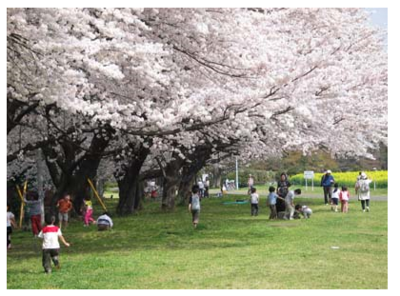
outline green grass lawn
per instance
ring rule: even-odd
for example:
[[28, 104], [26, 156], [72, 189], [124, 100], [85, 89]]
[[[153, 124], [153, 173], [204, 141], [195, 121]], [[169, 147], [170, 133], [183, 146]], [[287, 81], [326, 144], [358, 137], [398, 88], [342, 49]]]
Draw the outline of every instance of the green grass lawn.
[[[259, 217], [250, 217], [250, 204], [238, 205], [223, 205], [222, 201], [229, 198], [222, 199], [208, 199], [203, 201], [199, 227], [193, 230], [190, 215], [185, 207], [179, 207], [172, 213], [160, 213], [158, 202], [146, 202], [144, 210], [136, 215], [122, 218], [114, 216], [115, 228], [110, 232], [97, 232], [96, 227], [84, 228], [81, 222], [73, 221], [68, 229], [64, 231], [65, 238], [73, 245], [69, 248], [62, 247], [60, 259], [63, 268], [48, 275], [44, 274], [41, 264], [40, 240], [32, 238], [30, 233], [16, 230], [12, 237], [13, 248], [7, 252], [7, 289], [181, 289], [340, 289], [388, 289], [387, 227], [387, 201], [371, 202], [371, 213], [362, 213], [358, 202], [351, 200], [349, 214], [335, 213], [316, 199], [297, 199], [311, 206], [314, 212], [311, 219], [267, 221], [269, 213], [263, 197]], [[114, 209], [116, 200], [107, 200], [107, 205]], [[99, 214], [101, 209], [97, 206], [96, 210]], [[233, 195], [230, 200], [239, 198]]]

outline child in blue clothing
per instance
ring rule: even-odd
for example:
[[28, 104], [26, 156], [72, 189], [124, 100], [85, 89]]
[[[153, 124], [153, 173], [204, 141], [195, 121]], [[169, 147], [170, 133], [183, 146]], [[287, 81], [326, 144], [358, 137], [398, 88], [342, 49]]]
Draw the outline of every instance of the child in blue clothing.
[[276, 203], [278, 196], [275, 192], [275, 188], [272, 186], [270, 186], [269, 189], [269, 194], [267, 200], [267, 204], [270, 208], [270, 213], [269, 220], [278, 218], [277, 216]]

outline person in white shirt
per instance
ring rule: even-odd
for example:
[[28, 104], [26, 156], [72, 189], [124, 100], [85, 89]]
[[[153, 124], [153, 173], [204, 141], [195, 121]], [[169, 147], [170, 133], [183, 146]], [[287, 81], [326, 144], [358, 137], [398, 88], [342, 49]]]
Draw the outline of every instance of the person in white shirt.
[[208, 177], [206, 177], [204, 184], [204, 195], [205, 199], [207, 197], [208, 199], [209, 195], [209, 192], [210, 182]]
[[373, 181], [369, 179], [368, 179], [367, 175], [363, 172], [361, 172], [361, 173], [357, 179], [357, 181], [355, 187], [356, 194], [358, 195], [358, 200], [362, 201], [361, 202], [362, 210], [363, 212], [367, 211], [368, 213], [370, 210], [369, 204], [370, 198], [370, 189], [369, 184]]
[[110, 230], [113, 226], [113, 222], [109, 215], [108, 216], [108, 212], [104, 212], [101, 216], [98, 217], [97, 222], [98, 231]]
[[38, 237], [43, 239], [42, 250], [43, 257], [42, 258], [42, 264], [46, 273], [48, 274], [52, 272], [51, 264], [52, 260], [55, 265], [56, 269], [60, 269], [59, 257], [59, 253], [60, 245], [58, 239], [60, 239], [67, 248], [71, 245], [63, 238], [60, 227], [54, 225], [55, 221], [55, 216], [47, 216], [46, 221], [47, 225], [40, 231]]
[[295, 207], [295, 211], [298, 213], [298, 218], [300, 218], [300, 216], [299, 214], [302, 214], [305, 219], [307, 219], [311, 217], [312, 211], [313, 210], [308, 207], [309, 206], [297, 204]]
[[300, 195], [301, 193], [301, 189], [296, 189], [296, 190], [288, 192], [285, 198], [285, 207], [286, 207], [284, 219], [287, 220], [291, 220], [295, 219], [293, 217], [295, 209], [294, 203], [294, 199], [296, 195]]
[[332, 191], [331, 206], [331, 210], [337, 212], [338, 212], [338, 208], [339, 200], [340, 191], [338, 183], [335, 183], [334, 186], [333, 193]]
[[252, 175], [250, 174], [249, 173], [248, 183], [247, 181], [248, 185], [248, 193], [251, 194], [251, 190], [254, 186], [254, 179]]
[[258, 210], [259, 196], [257, 192], [256, 194], [256, 189], [257, 188], [253, 187], [249, 190], [251, 190], [251, 196], [250, 194], [251, 204], [251, 216], [257, 216], [258, 214]]
[[10, 211], [9, 210], [9, 206], [7, 203], [7, 249], [10, 249], [11, 247], [11, 238], [12, 230], [13, 226], [15, 229], [17, 226], [16, 221], [15, 223], [15, 218], [14, 214]]
[[199, 191], [198, 185], [193, 185], [192, 190], [192, 194], [189, 200], [188, 209], [190, 213], [191, 211], [192, 217], [192, 223], [195, 229], [196, 228], [199, 222], [200, 207], [201, 208], [200, 204], [200, 200]]
[[199, 197], [202, 198], [204, 197], [204, 184], [202, 180], [200, 180], [198, 181], [199, 193]]

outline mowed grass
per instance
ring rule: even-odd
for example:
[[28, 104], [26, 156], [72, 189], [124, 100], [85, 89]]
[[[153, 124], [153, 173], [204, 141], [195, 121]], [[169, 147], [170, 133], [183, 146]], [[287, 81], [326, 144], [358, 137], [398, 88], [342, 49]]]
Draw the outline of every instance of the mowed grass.
[[[146, 202], [144, 211], [129, 217], [114, 217], [115, 227], [112, 232], [98, 232], [94, 227], [84, 228], [81, 222], [75, 220], [64, 233], [65, 238], [73, 245], [69, 248], [62, 247], [60, 259], [62, 266], [61, 270], [45, 276], [41, 264], [40, 240], [32, 238], [31, 233], [16, 231], [12, 237], [13, 249], [8, 251], [7, 270], [7, 289], [213, 289], [388, 289], [387, 227], [387, 201], [371, 202], [371, 213], [361, 213], [359, 202], [351, 201], [349, 214], [335, 213], [317, 199], [300, 199], [296, 200], [310, 206], [314, 211], [312, 219], [268, 221], [269, 212], [262, 198], [259, 216], [250, 217], [250, 204], [238, 205], [222, 205], [228, 198], [222, 199], [207, 199], [202, 202], [199, 228], [193, 229], [187, 207], [179, 207], [172, 213], [160, 213], [158, 202]], [[114, 207], [114, 200], [107, 203], [110, 208]], [[236, 200], [238, 196], [232, 196], [229, 200]]]

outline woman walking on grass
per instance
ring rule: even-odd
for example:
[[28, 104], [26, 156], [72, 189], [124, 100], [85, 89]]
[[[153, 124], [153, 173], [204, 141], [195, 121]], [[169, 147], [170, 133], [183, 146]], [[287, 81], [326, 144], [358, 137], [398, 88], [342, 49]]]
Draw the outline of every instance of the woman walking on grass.
[[369, 184], [373, 181], [369, 179], [368, 179], [366, 173], [362, 172], [359, 177], [356, 183], [355, 188], [356, 193], [358, 196], [358, 200], [362, 201], [361, 202], [362, 211], [365, 212], [365, 211], [369, 212], [370, 210], [369, 204], [370, 198], [370, 189]]

